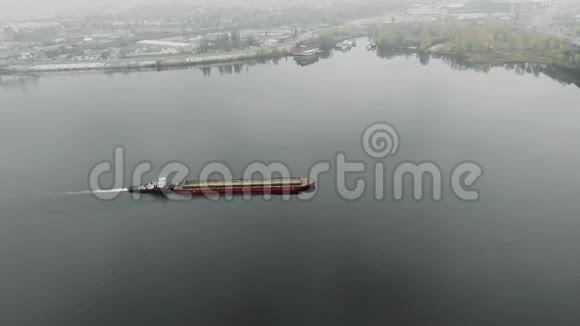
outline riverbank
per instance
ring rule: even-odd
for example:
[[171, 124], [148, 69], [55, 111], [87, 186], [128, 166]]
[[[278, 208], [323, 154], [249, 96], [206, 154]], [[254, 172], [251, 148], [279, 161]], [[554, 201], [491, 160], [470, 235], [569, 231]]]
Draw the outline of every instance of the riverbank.
[[76, 71], [88, 71], [95, 70], [110, 71], [140, 69], [156, 69], [185, 66], [192, 66], [206, 64], [224, 63], [248, 60], [272, 59], [289, 56], [289, 48], [272, 48], [267, 50], [263, 49], [259, 49], [254, 51], [242, 51], [231, 53], [225, 53], [209, 55], [154, 58], [131, 59], [126, 60], [86, 62], [78, 63], [63, 62], [45, 63], [38, 63], [27, 65], [16, 65], [0, 67], [0, 74], [19, 74], [49, 72]]
[[427, 54], [432, 54], [450, 56], [460, 59], [466, 63], [471, 64], [505, 65], [506, 64], [519, 64], [523, 63], [536, 64], [552, 65], [568, 69], [580, 71], [580, 66], [563, 62], [559, 62], [551, 58], [524, 54], [500, 53], [473, 53], [454, 51], [430, 51], [418, 50]]
[[495, 65], [517, 63], [535, 63], [555, 65], [569, 69], [580, 69], [580, 47], [576, 46], [571, 40], [541, 33], [536, 31], [516, 28], [505, 24], [475, 25], [469, 25], [453, 23], [439, 23], [421, 23], [395, 24], [377, 29], [376, 33], [379, 46], [385, 48], [393, 47], [412, 48], [422, 52], [436, 54], [453, 56], [462, 58], [465, 62], [477, 64], [490, 64]]

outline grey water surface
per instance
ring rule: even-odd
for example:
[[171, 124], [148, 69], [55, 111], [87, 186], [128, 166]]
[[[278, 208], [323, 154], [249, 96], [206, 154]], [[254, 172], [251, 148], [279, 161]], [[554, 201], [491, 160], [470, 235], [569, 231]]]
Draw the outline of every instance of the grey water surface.
[[[347, 53], [333, 53], [330, 57], [303, 67], [290, 58], [262, 64], [237, 64], [211, 68], [105, 74], [87, 73], [45, 75], [0, 83], [0, 181], [0, 325], [571, 325], [578, 324], [580, 295], [580, 149], [580, 88], [553, 79], [542, 73], [516, 73], [509, 69], [459, 69], [443, 59], [420, 60], [413, 55], [382, 58], [360, 46]], [[342, 200], [336, 190], [336, 170], [321, 176], [316, 196], [311, 201], [236, 197], [233, 201], [198, 198], [187, 201], [171, 201], [149, 195], [135, 201], [126, 192], [109, 202], [88, 194], [65, 194], [89, 189], [89, 173], [97, 163], [112, 160], [115, 145], [125, 148], [125, 187], [130, 183], [130, 170], [140, 162], [149, 160], [155, 169], [147, 176], [152, 179], [165, 163], [177, 161], [188, 165], [194, 179], [206, 162], [225, 162], [239, 178], [245, 166], [254, 161], [285, 163], [295, 176], [305, 176], [317, 161], [329, 161], [334, 168], [337, 153], [344, 152], [349, 160], [367, 162], [367, 173], [348, 176], [351, 185], [358, 176], [368, 180], [363, 198], [355, 201]], [[410, 189], [402, 201], [392, 200], [390, 177], [385, 180], [386, 199], [374, 199], [372, 172], [377, 162], [383, 162], [389, 172], [403, 161], [435, 161], [443, 172], [443, 200], [412, 200]], [[360, 147], [365, 126], [384, 120], [398, 129], [401, 139], [398, 153], [381, 161], [370, 157]], [[474, 186], [481, 194], [479, 202], [462, 202], [450, 191], [449, 178], [454, 166], [467, 159], [483, 166], [484, 174]]]

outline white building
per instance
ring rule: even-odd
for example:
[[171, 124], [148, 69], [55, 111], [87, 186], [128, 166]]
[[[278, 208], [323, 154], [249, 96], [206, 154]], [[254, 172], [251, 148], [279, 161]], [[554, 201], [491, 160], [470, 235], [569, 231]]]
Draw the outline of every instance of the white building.
[[440, 6], [432, 5], [413, 5], [407, 9], [407, 14], [417, 16], [442, 16], [446, 14], [447, 13], [447, 9]]
[[144, 40], [136, 43], [139, 45], [147, 47], [156, 48], [162, 51], [173, 52], [167, 50], [170, 49], [176, 50], [179, 52], [193, 52], [194, 48], [194, 45], [190, 43], [173, 42], [169, 41], [151, 40]]
[[192, 38], [191, 38], [187, 41], [195, 48], [199, 48], [203, 39], [204, 38], [200, 35], [197, 36]]
[[453, 13], [455, 14], [450, 14], [449, 17], [458, 20], [469, 20], [480, 19], [488, 17], [488, 14], [486, 13]]

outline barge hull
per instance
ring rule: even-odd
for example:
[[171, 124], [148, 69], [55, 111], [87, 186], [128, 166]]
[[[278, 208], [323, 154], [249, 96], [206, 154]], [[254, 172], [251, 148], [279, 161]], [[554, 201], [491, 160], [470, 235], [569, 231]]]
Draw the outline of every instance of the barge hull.
[[307, 185], [303, 186], [281, 187], [244, 187], [222, 188], [213, 189], [211, 188], [200, 189], [182, 190], [173, 190], [174, 192], [181, 193], [193, 194], [216, 193], [267, 193], [298, 192], [307, 190], [313, 186], [311, 185]]

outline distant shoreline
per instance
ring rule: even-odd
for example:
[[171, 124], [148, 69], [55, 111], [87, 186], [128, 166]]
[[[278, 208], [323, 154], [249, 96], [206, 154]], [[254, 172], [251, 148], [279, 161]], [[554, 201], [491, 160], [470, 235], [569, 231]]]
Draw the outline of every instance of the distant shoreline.
[[13, 75], [37, 73], [84, 71], [122, 71], [148, 69], [159, 69], [175, 67], [182, 67], [243, 61], [254, 60], [266, 60], [287, 57], [291, 53], [287, 50], [273, 50], [268, 53], [264, 53], [259, 51], [251, 53], [244, 52], [240, 53], [230, 53], [202, 56], [197, 56], [174, 58], [168, 57], [156, 59], [124, 60], [112, 63], [106, 61], [75, 63], [66, 62], [60, 63], [33, 64], [26, 66], [12, 66], [0, 67], [0, 75]]
[[445, 51], [433, 51], [425, 50], [414, 47], [410, 47], [403, 45], [395, 46], [382, 47], [385, 48], [389, 48], [398, 49], [414, 53], [435, 56], [439, 56], [452, 57], [460, 60], [467, 64], [499, 66], [513, 64], [540, 64], [548, 66], [553, 66], [580, 73], [580, 67], [566, 65], [552, 61], [547, 58], [537, 57], [526, 55], [520, 55], [512, 54], [508, 55], [502, 54], [496, 54], [464, 53]]
[[437, 55], [445, 55], [459, 57], [467, 63], [499, 65], [504, 64], [532, 63], [559, 66], [568, 69], [580, 70], [580, 47], [570, 39], [546, 34], [533, 30], [520, 28], [501, 23], [480, 25], [468, 25], [451, 22], [433, 22], [429, 23], [415, 23], [395, 24], [381, 27], [377, 29], [377, 40], [378, 46], [384, 49], [403, 47], [412, 48], [419, 52]]
[[[26, 66], [0, 66], [0, 75], [9, 76], [27, 75], [39, 73], [43, 74], [69, 72], [100, 71], [107, 73], [146, 70], [160, 70], [172, 68], [187, 67], [231, 63], [241, 63], [260, 60], [270, 60], [292, 56], [290, 50], [294, 43], [286, 44], [276, 47], [251, 51], [241, 51], [207, 55], [177, 56], [158, 58], [123, 59], [116, 62], [104, 61], [76, 63], [67, 62], [30, 64]], [[513, 64], [539, 64], [561, 68], [571, 72], [580, 74], [580, 68], [565, 65], [552, 61], [548, 58], [536, 57], [529, 55], [508, 54], [500, 53], [463, 53], [430, 48], [424, 49], [406, 44], [379, 44], [379, 48], [406, 51], [424, 55], [453, 57], [467, 64], [499, 66]]]
[[527, 63], [538, 64], [551, 65], [572, 70], [580, 71], [580, 68], [566, 65], [551, 61], [547, 58], [537, 57], [529, 55], [486, 53], [481, 54], [479, 53], [464, 53], [448, 52], [444, 51], [440, 52], [433, 52], [421, 50], [417, 51], [427, 54], [449, 56], [453, 56], [463, 60], [467, 63], [474, 64], [481, 64], [498, 65]]

